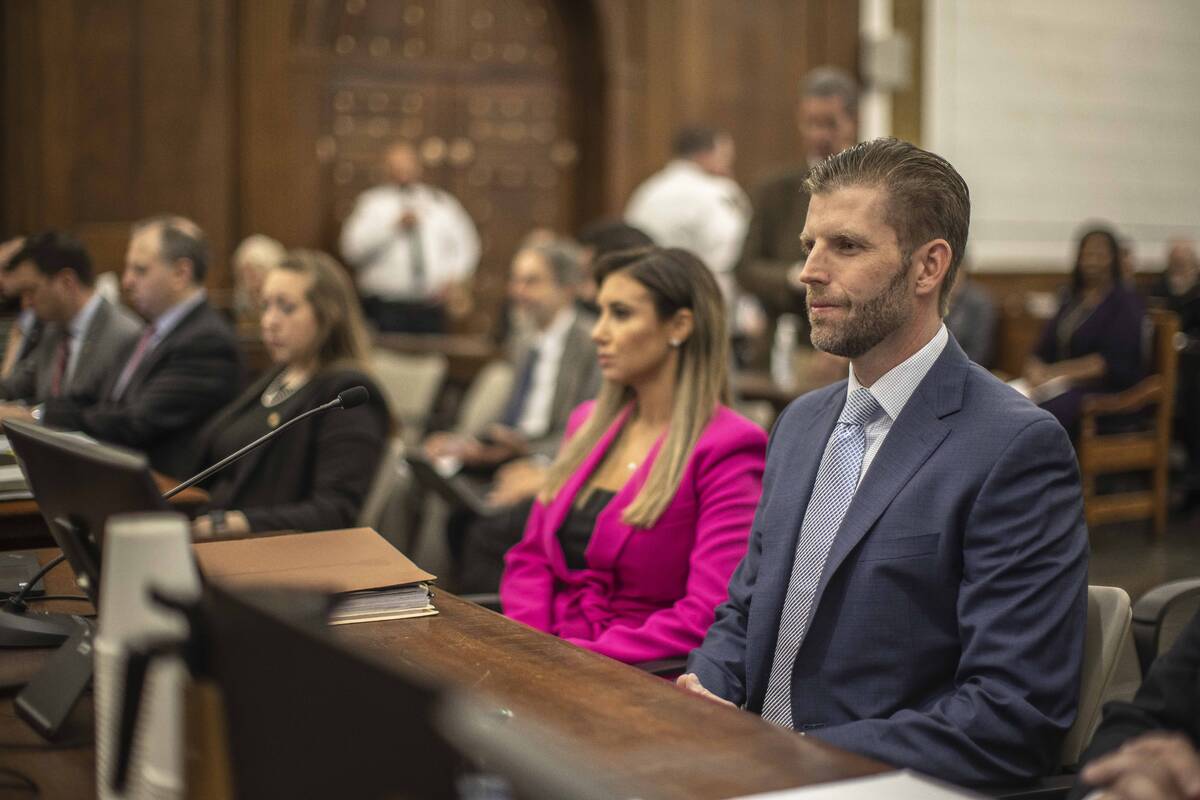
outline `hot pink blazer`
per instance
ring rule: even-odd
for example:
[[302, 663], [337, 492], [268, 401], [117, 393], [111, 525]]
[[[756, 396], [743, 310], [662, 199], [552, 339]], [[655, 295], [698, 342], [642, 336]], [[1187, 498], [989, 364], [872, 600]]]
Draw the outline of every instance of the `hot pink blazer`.
[[[690, 459], [675, 497], [652, 528], [638, 529], [621, 522], [621, 514], [637, 495], [663, 442], [655, 443], [647, 458], [598, 517], [585, 557], [589, 568], [569, 571], [556, 535], [576, 497], [603, 458], [632, 409], [624, 410], [549, 506], [535, 502], [522, 540], [508, 552], [500, 592], [504, 612], [510, 617], [591, 650], [630, 663], [684, 655], [699, 645], [713, 620], [715, 607], [725, 599], [730, 575], [744, 555], [761, 486], [767, 440], [764, 430], [722, 405], [703, 432]], [[595, 404], [590, 401], [573, 411], [567, 429], [568, 437], [583, 424]]]

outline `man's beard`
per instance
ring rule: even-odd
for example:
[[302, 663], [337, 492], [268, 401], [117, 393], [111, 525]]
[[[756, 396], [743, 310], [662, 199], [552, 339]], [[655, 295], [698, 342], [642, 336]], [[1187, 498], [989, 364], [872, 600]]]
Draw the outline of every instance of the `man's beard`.
[[907, 270], [910, 262], [906, 258], [890, 281], [879, 293], [857, 306], [851, 304], [841, 324], [815, 322], [811, 310], [813, 292], [810, 286], [806, 299], [806, 304], [811, 330], [811, 341], [816, 348], [831, 354], [852, 359], [862, 356], [907, 322], [911, 315], [911, 298], [907, 296]]

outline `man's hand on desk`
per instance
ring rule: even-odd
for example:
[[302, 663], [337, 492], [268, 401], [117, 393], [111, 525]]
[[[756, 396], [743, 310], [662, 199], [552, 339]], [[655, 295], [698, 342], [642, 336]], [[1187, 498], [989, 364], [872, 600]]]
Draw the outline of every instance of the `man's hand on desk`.
[[1152, 733], [1133, 739], [1118, 750], [1088, 765], [1080, 774], [1081, 780], [1100, 791], [1087, 796], [1107, 800], [1200, 800], [1200, 757], [1190, 742], [1179, 734]]
[[702, 685], [698, 677], [692, 673], [687, 673], [676, 678], [676, 686], [684, 689], [716, 702], [734, 708], [738, 708], [735, 704], [725, 699], [718, 696], [707, 689]]

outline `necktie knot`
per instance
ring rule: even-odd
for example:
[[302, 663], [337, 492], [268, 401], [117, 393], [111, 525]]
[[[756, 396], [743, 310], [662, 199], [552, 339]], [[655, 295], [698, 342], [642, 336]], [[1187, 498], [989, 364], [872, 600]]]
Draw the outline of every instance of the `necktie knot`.
[[839, 423], [853, 426], [862, 427], [872, 420], [881, 410], [879, 403], [868, 389], [860, 388], [850, 393], [838, 421]]

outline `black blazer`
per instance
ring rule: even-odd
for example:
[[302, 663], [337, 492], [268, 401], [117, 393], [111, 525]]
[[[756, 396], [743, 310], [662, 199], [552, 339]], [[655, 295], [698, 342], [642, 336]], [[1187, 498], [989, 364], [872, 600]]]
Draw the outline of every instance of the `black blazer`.
[[[363, 384], [369, 390], [368, 402], [353, 409], [333, 410], [305, 419], [209, 481], [213, 508], [243, 511], [253, 531], [286, 530], [314, 531], [353, 527], [374, 478], [385, 447], [391, 416], [381, 391], [372, 379], [355, 369], [333, 368], [314, 377], [299, 393], [280, 423], [331, 399], [347, 388]], [[211, 446], [218, 432], [258, 402], [266, 386], [280, 373], [282, 367], [270, 370], [212, 420], [200, 435], [205, 467], [212, 461]]]
[[49, 400], [45, 403], [43, 423], [58, 428], [81, 431], [98, 439], [146, 452], [153, 468], [172, 477], [186, 478], [195, 459], [194, 433], [216, 411], [235, 397], [241, 373], [238, 344], [228, 325], [205, 301], [187, 314], [141, 362], [119, 400], [110, 400], [112, 390], [126, 362], [122, 362], [100, 389], [99, 397], [76, 396]]
[[[1112, 702], [1105, 706], [1103, 719], [1080, 762], [1082, 766], [1120, 748], [1127, 741], [1150, 732], [1177, 732], [1187, 737], [1195, 747], [1200, 748], [1200, 613], [1197, 613], [1170, 649], [1155, 661], [1132, 702]], [[1092, 789], [1079, 781], [1071, 794], [1071, 798], [1084, 798]]]

